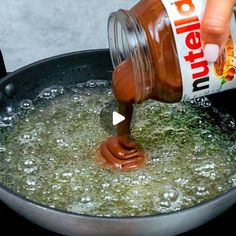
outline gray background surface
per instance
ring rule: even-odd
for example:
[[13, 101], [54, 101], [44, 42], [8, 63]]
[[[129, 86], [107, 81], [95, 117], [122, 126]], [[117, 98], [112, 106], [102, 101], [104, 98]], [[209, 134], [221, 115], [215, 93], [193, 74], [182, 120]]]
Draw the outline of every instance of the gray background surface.
[[108, 47], [107, 38], [107, 20], [110, 13], [121, 8], [129, 9], [139, 0], [0, 0], [0, 47], [3, 53], [8, 71], [12, 71], [18, 68], [35, 61], [52, 56], [64, 53], [88, 49], [104, 48]]

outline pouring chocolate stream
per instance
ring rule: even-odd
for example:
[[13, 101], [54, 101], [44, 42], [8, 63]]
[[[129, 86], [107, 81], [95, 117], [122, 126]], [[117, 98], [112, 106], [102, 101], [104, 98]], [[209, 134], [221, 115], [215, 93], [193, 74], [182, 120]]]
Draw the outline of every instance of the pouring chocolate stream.
[[114, 70], [113, 75], [113, 90], [116, 97], [119, 103], [119, 113], [127, 118], [122, 122], [117, 125], [117, 135], [109, 138], [106, 142], [100, 146], [99, 151], [102, 157], [107, 162], [116, 168], [123, 170], [135, 169], [143, 165], [145, 160], [145, 154], [143, 150], [136, 144], [131, 135], [131, 131], [130, 126], [132, 118], [133, 111], [133, 107], [132, 103], [134, 102], [135, 94], [135, 88], [133, 68], [131, 58], [129, 58], [122, 63]]

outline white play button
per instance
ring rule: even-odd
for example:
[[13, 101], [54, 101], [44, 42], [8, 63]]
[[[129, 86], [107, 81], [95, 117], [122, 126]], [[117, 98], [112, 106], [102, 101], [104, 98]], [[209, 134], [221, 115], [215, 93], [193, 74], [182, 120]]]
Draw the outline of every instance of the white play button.
[[113, 125], [116, 125], [120, 123], [125, 120], [125, 117], [120, 114], [117, 112], [113, 112]]

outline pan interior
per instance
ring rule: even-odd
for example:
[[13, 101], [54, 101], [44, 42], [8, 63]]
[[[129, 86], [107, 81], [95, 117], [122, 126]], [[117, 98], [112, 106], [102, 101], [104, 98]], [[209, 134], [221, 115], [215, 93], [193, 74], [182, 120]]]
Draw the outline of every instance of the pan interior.
[[6, 111], [0, 114], [0, 181], [11, 189], [32, 200], [53, 207], [83, 214], [102, 216], [141, 216], [165, 213], [175, 211], [189, 207], [213, 198], [236, 186], [236, 127], [234, 117], [227, 113], [215, 108], [207, 98], [200, 98], [190, 102], [175, 104], [166, 104], [150, 101], [135, 106], [135, 115], [132, 132], [135, 139], [146, 151], [148, 156], [145, 167], [137, 170], [123, 173], [112, 169], [103, 168], [96, 155], [97, 147], [116, 131], [111, 125], [111, 112], [116, 110], [116, 103], [113, 96], [110, 82], [103, 80], [91, 80], [87, 82], [64, 86], [52, 85], [43, 89], [36, 97], [24, 99], [17, 104], [6, 107]]

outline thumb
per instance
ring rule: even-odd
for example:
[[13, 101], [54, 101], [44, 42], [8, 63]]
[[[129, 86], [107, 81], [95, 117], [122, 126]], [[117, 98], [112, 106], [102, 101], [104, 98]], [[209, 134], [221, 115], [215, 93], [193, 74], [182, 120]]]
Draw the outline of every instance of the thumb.
[[210, 62], [215, 62], [223, 50], [225, 46], [229, 34], [230, 24], [230, 20], [234, 4], [235, 4], [236, 0], [208, 0], [206, 6], [205, 14], [204, 14], [201, 26], [201, 40], [203, 47], [206, 60]]

